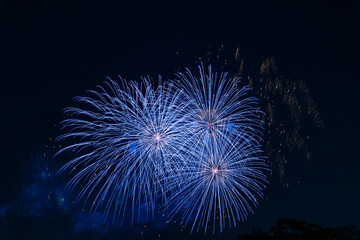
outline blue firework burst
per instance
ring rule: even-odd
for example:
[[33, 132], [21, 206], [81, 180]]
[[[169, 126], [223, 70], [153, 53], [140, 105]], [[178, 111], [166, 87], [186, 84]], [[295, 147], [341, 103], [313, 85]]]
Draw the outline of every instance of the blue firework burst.
[[199, 73], [197, 78], [187, 69], [185, 73], [177, 73], [179, 83], [178, 88], [183, 90], [184, 97], [183, 98], [190, 102], [188, 109], [187, 115], [189, 135], [187, 137], [191, 143], [206, 142], [217, 142], [222, 145], [218, 140], [232, 142], [235, 138], [242, 137], [238, 141], [246, 140], [254, 137], [252, 135], [261, 136], [261, 120], [259, 117], [260, 112], [257, 107], [257, 99], [247, 95], [248, 88], [244, 87], [240, 88], [241, 83], [239, 78], [229, 78], [227, 73], [217, 73], [212, 71], [211, 66], [209, 66], [206, 73], [203, 66], [199, 66]]
[[213, 233], [218, 224], [221, 232], [226, 225], [235, 226], [237, 221], [243, 220], [257, 203], [256, 196], [262, 196], [261, 190], [265, 187], [266, 178], [263, 172], [267, 169], [261, 150], [261, 121], [256, 99], [248, 96], [246, 87], [240, 88], [240, 79], [228, 77], [226, 73], [214, 73], [209, 65], [207, 71], [199, 65], [199, 73], [195, 76], [188, 70], [184, 73], [178, 73], [177, 81], [168, 81], [154, 89], [149, 79], [144, 78], [138, 83], [120, 79], [119, 83], [109, 80], [105, 88], [99, 87], [100, 91], [90, 91], [91, 97], [79, 97], [75, 99], [82, 104], [81, 108], [70, 107], [64, 111], [72, 117], [63, 122], [66, 133], [60, 136], [59, 141], [73, 142], [61, 150], [58, 154], [71, 151], [75, 153], [75, 157], [63, 166], [60, 171], [70, 170], [74, 175], [67, 186], [72, 190], [79, 185], [78, 199], [83, 199], [90, 204], [92, 211], [102, 207], [107, 215], [120, 216], [123, 221], [126, 213], [130, 213], [132, 221], [152, 217], [157, 204], [164, 206], [171, 219], [181, 215], [183, 225], [191, 225], [191, 231], [198, 231], [203, 227], [205, 234], [209, 227], [213, 226]]
[[182, 142], [183, 122], [185, 105], [181, 98], [180, 92], [176, 91], [171, 83], [165, 83], [154, 90], [151, 85], [149, 79], [143, 78], [141, 84], [120, 79], [120, 85], [113, 81], [106, 83], [108, 90], [99, 87], [100, 91], [89, 91], [94, 97], [76, 97], [77, 101], [83, 103], [83, 108], [68, 108], [64, 111], [72, 117], [63, 122], [64, 126], [68, 132], [60, 136], [58, 140], [76, 139], [76, 142], [62, 149], [59, 154], [65, 151], [75, 151], [77, 156], [62, 167], [59, 172], [69, 169], [78, 170], [67, 186], [72, 189], [81, 182], [82, 189], [78, 195], [78, 199], [85, 198], [85, 203], [91, 201], [91, 209], [95, 210], [100, 207], [105, 209], [105, 215], [112, 213], [114, 217], [119, 216], [123, 217], [130, 208], [133, 222], [137, 215], [138, 220], [144, 217], [153, 216], [156, 202], [160, 199], [163, 203], [166, 202], [165, 179], [169, 174], [174, 174], [181, 168], [175, 164], [181, 164], [181, 159], [177, 159], [177, 147]]
[[[253, 212], [252, 208], [257, 205], [256, 196], [262, 196], [262, 190], [265, 186], [266, 178], [262, 171], [268, 169], [260, 155], [261, 151], [249, 141], [244, 142], [234, 138], [233, 144], [224, 139], [222, 146], [216, 146], [213, 144], [208, 144], [204, 146], [198, 146], [193, 148], [193, 154], [187, 156], [189, 160], [182, 170], [181, 176], [182, 180], [181, 187], [171, 196], [167, 207], [170, 212], [170, 217], [172, 218], [180, 214], [182, 219], [181, 224], [186, 225], [191, 225], [191, 231], [199, 231], [200, 228], [204, 228], [205, 235], [208, 228], [212, 227], [214, 233], [217, 224], [221, 233], [227, 222], [230, 226], [236, 226], [236, 221], [245, 220], [248, 213]], [[178, 176], [173, 175], [167, 178], [169, 188], [173, 186], [178, 188]]]

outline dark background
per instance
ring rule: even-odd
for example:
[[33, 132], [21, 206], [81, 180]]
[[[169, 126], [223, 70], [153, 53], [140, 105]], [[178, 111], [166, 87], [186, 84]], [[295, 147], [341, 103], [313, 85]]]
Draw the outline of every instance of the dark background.
[[[118, 74], [127, 79], [135, 79], [144, 75], [172, 77], [177, 65], [192, 66], [195, 58], [206, 53], [209, 45], [224, 45], [224, 54], [233, 54], [238, 46], [242, 55], [259, 63], [267, 57], [274, 57], [283, 75], [306, 82], [325, 122], [325, 129], [314, 134], [311, 144], [313, 155], [311, 163], [299, 170], [300, 184], [283, 189], [278, 182], [271, 182], [266, 194], [267, 200], [260, 201], [260, 205], [246, 223], [241, 223], [238, 228], [226, 231], [221, 237], [235, 238], [237, 234], [255, 227], [267, 229], [281, 217], [295, 218], [331, 227], [350, 224], [360, 227], [360, 161], [358, 152], [359, 122], [359, 27], [359, 4], [354, 1], [325, 2], [301, 1], [245, 1], [208, 3], [186, 3], [181, 1], [158, 4], [134, 2], [133, 4], [89, 1], [83, 4], [60, 1], [16, 1], [2, 3], [0, 37], [2, 62], [0, 66], [1, 91], [0, 95], [1, 117], [0, 206], [9, 206], [18, 200], [19, 193], [26, 184], [30, 161], [26, 154], [37, 151], [58, 135], [59, 128], [53, 126], [63, 119], [62, 109], [72, 104], [72, 97], [79, 95], [103, 82], [106, 76], [116, 78]], [[4, 219], [8, 216], [7, 207], [1, 207], [0, 214], [3, 232], [16, 223]], [[29, 237], [37, 234], [27, 228], [27, 224], [18, 224], [19, 231], [29, 232]], [[173, 234], [177, 235], [178, 231], [174, 227]], [[22, 215], [18, 213], [19, 223]], [[41, 229], [41, 221], [37, 229]]]

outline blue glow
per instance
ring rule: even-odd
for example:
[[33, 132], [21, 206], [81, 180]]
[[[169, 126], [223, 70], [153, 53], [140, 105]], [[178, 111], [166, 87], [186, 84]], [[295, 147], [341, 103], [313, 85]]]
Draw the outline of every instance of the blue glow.
[[47, 172], [43, 170], [42, 172], [41, 170], [41, 179], [44, 180], [45, 180], [47, 176]]
[[232, 131], [232, 130], [234, 126], [234, 124], [233, 123], [229, 123], [228, 125], [227, 123], [227, 131], [230, 131], [228, 132]]
[[129, 145], [128, 149], [129, 153], [133, 154], [131, 153], [135, 153], [137, 146], [137, 144], [136, 143], [132, 143], [130, 144]]

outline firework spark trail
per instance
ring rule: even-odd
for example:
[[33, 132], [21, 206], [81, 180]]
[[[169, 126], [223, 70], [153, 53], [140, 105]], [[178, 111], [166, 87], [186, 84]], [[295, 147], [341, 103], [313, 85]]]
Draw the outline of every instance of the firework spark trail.
[[[267, 58], [261, 65], [259, 73], [248, 78], [252, 94], [259, 98], [259, 104], [264, 111], [263, 119], [266, 124], [264, 126], [264, 137], [267, 155], [271, 160], [270, 165], [278, 174], [279, 179], [285, 186], [289, 186], [288, 177], [286, 177], [285, 170], [288, 165], [287, 161], [292, 159], [291, 155], [295, 153], [297, 157], [300, 156], [307, 160], [311, 160], [311, 149], [309, 145], [309, 140], [312, 134], [314, 127], [318, 129], [323, 129], [325, 125], [314, 100], [311, 96], [309, 88], [303, 80], [295, 80], [281, 76], [278, 72], [278, 68], [273, 58]], [[295, 164], [292, 160], [289, 164]]]
[[[75, 108], [68, 108], [64, 111], [73, 117], [62, 122], [69, 132], [59, 136], [58, 140], [69, 140], [75, 138], [77, 142], [62, 149], [58, 154], [67, 151], [74, 151], [79, 155], [62, 167], [59, 171], [80, 169], [70, 181], [68, 187], [72, 189], [81, 182], [85, 184], [78, 196], [78, 200], [85, 197], [85, 203], [93, 197], [91, 208], [94, 212], [98, 207], [105, 207], [105, 215], [109, 214], [112, 209], [114, 212], [113, 216], [122, 216], [123, 220], [127, 208], [131, 208], [133, 223], [135, 217], [133, 213], [138, 212], [138, 221], [142, 214], [153, 216], [157, 197], [166, 202], [166, 195], [163, 178], [181, 168], [173, 164], [181, 164], [181, 160], [173, 160], [180, 154], [175, 154], [177, 147], [181, 142], [183, 129], [183, 113], [185, 106], [181, 98], [180, 92], [176, 92], [171, 84], [164, 84], [153, 90], [148, 79], [143, 78], [140, 85], [134, 82], [128, 83], [124, 80], [120, 79], [120, 85], [111, 80], [108, 84], [109, 92], [100, 86], [100, 92], [90, 91], [95, 97], [77, 97], [77, 101], [87, 105], [85, 109]], [[145, 206], [146, 210], [141, 210], [141, 206]]]

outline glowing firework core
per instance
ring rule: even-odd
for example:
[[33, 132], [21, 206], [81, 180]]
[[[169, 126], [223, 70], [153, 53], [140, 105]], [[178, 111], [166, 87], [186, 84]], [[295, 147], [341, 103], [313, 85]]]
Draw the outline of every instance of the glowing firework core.
[[162, 139], [160, 134], [156, 133], [154, 136], [154, 140], [157, 142], [160, 142], [161, 140]]

